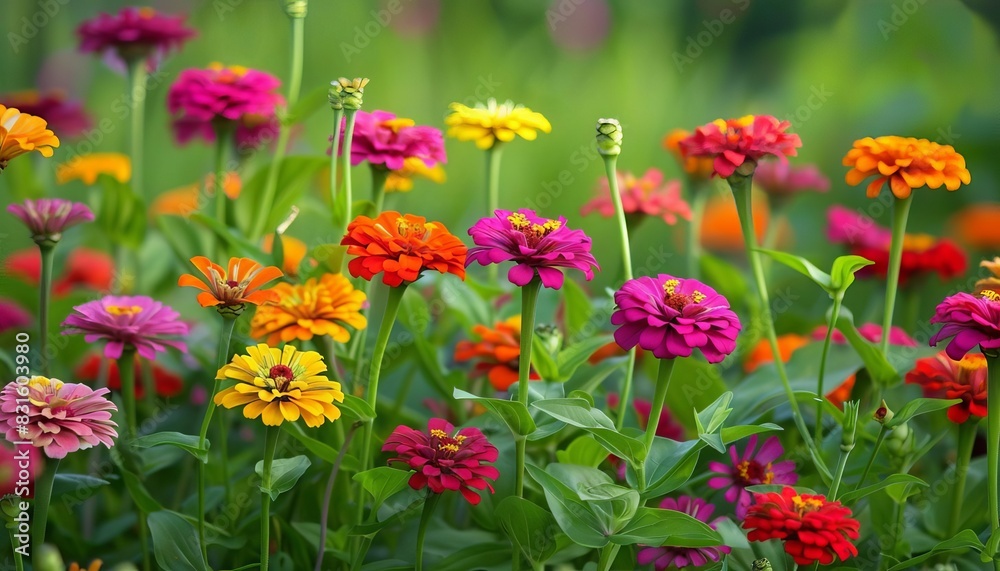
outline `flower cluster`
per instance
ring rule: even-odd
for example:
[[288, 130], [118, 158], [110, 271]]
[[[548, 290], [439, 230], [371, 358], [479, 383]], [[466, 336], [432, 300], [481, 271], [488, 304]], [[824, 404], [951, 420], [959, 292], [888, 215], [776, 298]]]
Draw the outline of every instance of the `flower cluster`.
[[[473, 375], [486, 375], [494, 389], [498, 391], [505, 391], [518, 380], [520, 348], [521, 315], [517, 315], [495, 324], [493, 328], [481, 324], [474, 326], [472, 332], [479, 337], [479, 341], [462, 340], [455, 346], [454, 359], [459, 362], [475, 360]], [[530, 378], [538, 381], [538, 375], [532, 371]]]
[[957, 424], [965, 423], [972, 416], [982, 418], [987, 417], [987, 365], [985, 357], [978, 353], [968, 353], [958, 360], [953, 360], [943, 351], [936, 355], [919, 359], [914, 364], [915, 368], [906, 374], [905, 383], [919, 385], [927, 398], [959, 399], [963, 401], [948, 408], [948, 419]]

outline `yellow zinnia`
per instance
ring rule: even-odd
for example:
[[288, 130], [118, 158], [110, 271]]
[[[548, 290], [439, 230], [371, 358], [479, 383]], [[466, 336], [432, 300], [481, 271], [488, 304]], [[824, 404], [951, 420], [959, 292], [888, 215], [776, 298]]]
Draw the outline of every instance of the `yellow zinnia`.
[[479, 149], [490, 149], [498, 142], [511, 142], [517, 135], [527, 140], [535, 140], [538, 130], [548, 133], [552, 130], [550, 123], [543, 115], [521, 105], [516, 105], [509, 100], [501, 104], [491, 97], [485, 105], [478, 103], [473, 108], [456, 102], [450, 105], [451, 113], [444, 121], [449, 126], [448, 135], [464, 141], [474, 141]]
[[215, 396], [214, 403], [229, 409], [242, 406], [244, 416], [249, 419], [261, 418], [266, 426], [280, 426], [284, 421], [295, 422], [301, 417], [309, 427], [319, 427], [325, 420], [334, 421], [341, 416], [341, 411], [332, 403], [343, 402], [344, 398], [340, 383], [330, 380], [323, 374], [327, 369], [322, 356], [314, 351], [299, 351], [287, 344], [283, 349], [273, 348], [264, 343], [246, 348], [247, 354], [234, 356], [231, 362], [219, 369], [216, 379], [221, 380], [230, 379], [238, 381], [235, 385], [222, 390]]
[[428, 167], [421, 158], [413, 157], [409, 157], [404, 160], [403, 168], [398, 170], [390, 171], [386, 180], [385, 187], [385, 192], [407, 192], [413, 189], [413, 178], [417, 176], [428, 179], [439, 184], [445, 182], [447, 176], [439, 163], [432, 167]]
[[346, 343], [351, 336], [347, 325], [359, 330], [367, 326], [367, 320], [360, 312], [366, 299], [365, 292], [354, 288], [350, 281], [341, 274], [323, 274], [319, 280], [312, 278], [301, 284], [280, 283], [270, 290], [276, 294], [279, 301], [258, 307], [251, 323], [251, 338], [266, 338], [267, 343], [289, 342], [295, 340], [308, 341], [315, 335], [329, 335], [337, 342]]
[[54, 148], [59, 146], [59, 140], [51, 130], [47, 129], [47, 122], [42, 118], [20, 112], [17, 108], [8, 108], [0, 103], [0, 171], [4, 170], [10, 160], [23, 154], [33, 151], [37, 151], [44, 157], [52, 157]]
[[88, 185], [94, 185], [101, 174], [109, 175], [121, 183], [127, 183], [131, 177], [131, 163], [128, 156], [118, 153], [92, 153], [77, 156], [65, 163], [59, 165], [56, 175], [56, 179], [59, 184], [64, 184], [73, 180], [79, 180]]

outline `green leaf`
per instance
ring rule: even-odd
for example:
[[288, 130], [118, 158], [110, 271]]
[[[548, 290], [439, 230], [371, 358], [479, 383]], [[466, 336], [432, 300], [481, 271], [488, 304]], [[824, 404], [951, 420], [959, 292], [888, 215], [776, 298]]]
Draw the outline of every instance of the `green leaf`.
[[719, 372], [719, 368], [702, 361], [694, 359], [675, 359], [672, 375], [673, 380], [683, 379], [683, 382], [671, 382], [668, 388], [667, 401], [671, 414], [688, 429], [693, 431], [697, 428], [694, 417], [697, 410], [701, 410], [709, 406], [728, 390]]
[[739, 302], [751, 298], [751, 290], [742, 272], [733, 264], [723, 259], [703, 251], [699, 261], [702, 276], [705, 282], [713, 285], [718, 292], [733, 302]]
[[893, 474], [878, 482], [860, 489], [844, 493], [837, 499], [845, 504], [849, 504], [861, 499], [877, 491], [892, 485], [901, 484], [910, 484], [922, 486], [929, 486], [926, 482], [912, 475], [899, 473]]
[[625, 527], [610, 538], [611, 542], [621, 545], [631, 545], [640, 543], [652, 546], [704, 547], [722, 545], [723, 537], [707, 524], [685, 513], [673, 510], [641, 507], [633, 518]]
[[200, 545], [197, 531], [194, 526], [177, 513], [166, 510], [161, 510], [149, 514], [147, 521], [152, 538], [153, 546], [153, 552], [159, 568], [168, 571], [209, 571], [202, 558]]
[[951, 406], [962, 402], [962, 399], [946, 399], [918, 398], [909, 401], [887, 422], [885, 426], [891, 429], [904, 423], [916, 416], [945, 409]]
[[515, 496], [509, 496], [500, 502], [493, 513], [501, 528], [514, 546], [518, 548], [534, 567], [543, 563], [555, 553], [557, 546], [554, 536], [557, 524], [552, 514], [528, 500]]
[[[287, 459], [273, 460], [271, 471], [271, 480], [270, 487], [265, 487], [263, 482], [259, 487], [262, 492], [268, 493], [273, 501], [282, 493], [291, 489], [312, 463], [307, 456], [302, 455]], [[259, 461], [255, 466], [255, 472], [263, 479], [263, 461]]]
[[328, 271], [332, 273], [341, 273], [343, 268], [343, 260], [346, 255], [347, 247], [339, 244], [321, 244], [312, 249], [310, 256], [321, 264]]
[[566, 280], [562, 289], [563, 301], [565, 308], [565, 316], [568, 338], [573, 338], [587, 324], [594, 312], [593, 306], [589, 297], [580, 285], [573, 280]]
[[591, 407], [585, 399], [550, 399], [533, 402], [532, 406], [554, 418], [570, 425], [585, 429], [594, 436], [596, 440], [610, 452], [626, 460], [634, 466], [645, 460], [647, 453], [645, 444], [642, 440], [624, 435], [616, 431], [613, 422], [601, 410]]
[[558, 365], [554, 356], [550, 354], [547, 348], [539, 335], [533, 335], [532, 340], [531, 364], [534, 369], [543, 380], [555, 382], [560, 378], [560, 373]]
[[822, 271], [805, 258], [784, 252], [765, 249], [759, 249], [756, 251], [769, 256], [776, 261], [808, 277], [815, 283], [832, 295], [837, 288], [834, 284], [830, 275]]
[[973, 530], [966, 529], [949, 539], [936, 544], [931, 550], [916, 557], [901, 562], [889, 568], [889, 571], [899, 571], [916, 568], [920, 564], [929, 559], [942, 555], [963, 552], [972, 549], [980, 553], [986, 548]]
[[590, 356], [599, 348], [611, 341], [611, 337], [602, 335], [589, 338], [579, 341], [560, 351], [556, 358], [557, 372], [557, 376], [554, 380], [561, 382], [565, 382], [569, 380], [580, 366], [587, 362]]
[[221, 224], [215, 219], [200, 213], [194, 213], [189, 216], [191, 220], [211, 230], [216, 237], [220, 238], [240, 254], [258, 260], [269, 259], [269, 255], [263, 252], [262, 249], [252, 243], [241, 235], [237, 235], [235, 230], [229, 228]]
[[351, 394], [345, 394], [343, 403], [336, 403], [336, 405], [347, 413], [352, 417], [358, 420], [366, 422], [376, 418], [376, 413], [369, 403], [365, 400]]
[[[302, 427], [299, 423], [290, 422], [282, 423], [282, 430], [287, 434], [293, 437], [305, 446], [307, 450], [322, 460], [332, 465], [336, 462], [339, 451], [319, 440], [309, 435]], [[358, 469], [358, 460], [349, 454], [345, 454], [341, 461], [342, 468], [350, 471], [354, 471]]]
[[397, 469], [385, 466], [380, 466], [354, 475], [353, 480], [361, 483], [362, 487], [372, 495], [374, 499], [372, 510], [377, 510], [385, 501], [389, 497], [406, 487], [411, 475], [410, 471]]
[[720, 434], [723, 444], [729, 444], [755, 434], [773, 431], [780, 431], [784, 429], [780, 426], [772, 423], [764, 423], [757, 425], [742, 425], [730, 427], [725, 427], [721, 429]]
[[[679, 442], [663, 438], [654, 438], [653, 445], [645, 462], [647, 485], [643, 493], [643, 498], [659, 497], [672, 492], [686, 483], [692, 474], [698, 462], [700, 452], [705, 446], [704, 440], [696, 440]], [[630, 468], [627, 472], [627, 479], [630, 485], [637, 486], [636, 474]]]
[[723, 424], [733, 410], [729, 405], [733, 398], [733, 392], [726, 391], [716, 401], [701, 411], [696, 413], [694, 419], [699, 438], [722, 454], [726, 452], [720, 431]]
[[206, 440], [206, 447], [203, 449], [199, 447], [199, 436], [189, 435], [176, 432], [159, 432], [137, 438], [130, 443], [133, 447], [142, 449], [165, 445], [175, 447], [186, 451], [190, 453], [196, 458], [207, 464], [208, 458], [208, 450], [210, 443]]
[[521, 402], [492, 398], [480, 397], [456, 388], [453, 392], [453, 398], [461, 400], [473, 400], [500, 418], [510, 429], [513, 434], [520, 436], [526, 436], [535, 431], [536, 426], [529, 411]]
[[894, 368], [885, 358], [878, 347], [861, 336], [854, 324], [853, 315], [847, 307], [842, 307], [835, 327], [844, 335], [848, 342], [862, 360], [873, 382], [883, 386], [889, 386], [897, 379], [898, 374]]
[[565, 464], [572, 464], [596, 468], [607, 458], [607, 452], [603, 446], [592, 437], [584, 435], [580, 436], [573, 440], [565, 450], [557, 450], [556, 455], [558, 462]]
[[595, 548], [601, 548], [609, 543], [609, 539], [599, 519], [589, 508], [586, 503], [579, 499], [573, 491], [557, 479], [543, 470], [531, 464], [527, 464], [526, 469], [530, 476], [543, 488], [549, 508], [562, 531], [574, 542], [585, 547]]
[[855, 279], [855, 273], [862, 268], [874, 264], [874, 262], [861, 256], [853, 255], [838, 256], [833, 263], [830, 277], [831, 277], [834, 289], [842, 293], [846, 291], [853, 283]]
[[87, 490], [89, 495], [89, 491], [102, 486], [109, 485], [108, 481], [103, 479], [83, 474], [57, 473], [54, 477], [51, 497], [54, 498], [67, 494], [75, 494], [81, 491]]
[[486, 561], [492, 564], [506, 561], [509, 568], [511, 551], [509, 544], [503, 543], [486, 543], [465, 547], [454, 552], [430, 566], [424, 567], [436, 571], [467, 571], [471, 569], [480, 569]]

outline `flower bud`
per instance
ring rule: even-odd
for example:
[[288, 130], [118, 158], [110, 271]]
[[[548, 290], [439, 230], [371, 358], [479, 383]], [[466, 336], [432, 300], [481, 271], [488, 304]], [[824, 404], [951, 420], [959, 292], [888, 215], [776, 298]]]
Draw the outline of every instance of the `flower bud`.
[[357, 110], [362, 107], [364, 90], [370, 79], [366, 78], [358, 78], [350, 79], [342, 77], [331, 83], [331, 87], [328, 93], [328, 98], [332, 108], [336, 110], [338, 109]]
[[772, 566], [767, 558], [760, 558], [755, 560], [754, 560], [751, 566], [751, 571], [772, 571]]
[[882, 400], [881, 406], [876, 410], [873, 416], [873, 419], [880, 424], [884, 425], [888, 422], [893, 418], [894, 414], [888, 407], [886, 402]]
[[599, 153], [604, 156], [618, 156], [621, 152], [621, 144], [623, 139], [622, 128], [620, 124], [616, 119], [610, 118], [599, 118], [596, 128], [597, 132], [597, 144]]
[[306, 18], [308, 6], [308, 0], [282, 0], [286, 14], [291, 18], [296, 19]]
[[548, 324], [538, 324], [534, 332], [548, 352], [550, 354], [554, 356], [561, 350], [563, 341], [563, 335], [559, 328], [554, 325]]
[[897, 459], [903, 459], [913, 451], [915, 440], [915, 433], [909, 428], [907, 423], [903, 423], [892, 430], [885, 439], [883, 445], [890, 454]]
[[860, 405], [860, 401], [848, 401], [844, 403], [844, 418], [842, 436], [841, 451], [845, 453], [852, 451], [855, 445], [857, 423], [859, 414]]
[[34, 567], [37, 571], [62, 571], [67, 568], [62, 557], [57, 549], [51, 545], [44, 544], [35, 548], [35, 552], [32, 559]]

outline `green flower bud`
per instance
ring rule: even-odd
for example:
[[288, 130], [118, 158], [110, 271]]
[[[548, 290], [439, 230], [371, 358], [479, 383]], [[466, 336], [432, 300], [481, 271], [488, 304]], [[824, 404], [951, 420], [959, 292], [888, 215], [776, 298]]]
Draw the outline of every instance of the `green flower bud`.
[[308, 0], [282, 0], [286, 14], [291, 18], [296, 19], [301, 19], [306, 17], [308, 8]]
[[874, 413], [873, 418], [878, 423], [883, 425], [888, 422], [893, 418], [894, 414], [888, 407], [885, 401], [883, 399], [881, 405]]
[[549, 353], [554, 356], [562, 349], [563, 337], [561, 330], [554, 325], [548, 324], [538, 324], [535, 329], [535, 334]]
[[616, 119], [610, 118], [599, 118], [596, 128], [597, 132], [597, 144], [599, 153], [604, 156], [618, 156], [621, 152], [621, 144], [623, 139], [622, 128], [620, 124]]
[[235, 319], [241, 315], [245, 308], [245, 304], [239, 304], [235, 305], [221, 305], [217, 307], [217, 312], [225, 318], [230, 319]]
[[331, 87], [328, 93], [328, 98], [332, 108], [336, 110], [339, 109], [358, 110], [362, 107], [364, 90], [370, 79], [366, 78], [358, 78], [350, 79], [342, 77], [331, 83]]
[[772, 571], [772, 566], [767, 558], [760, 558], [755, 560], [754, 560], [751, 566], [751, 571]]
[[860, 401], [848, 401], [844, 403], [844, 418], [842, 436], [841, 450], [846, 453], [852, 451], [855, 445], [857, 424], [860, 406]]
[[63, 571], [68, 568], [58, 550], [54, 546], [47, 544], [39, 546], [32, 546], [34, 550], [33, 559], [34, 568], [38, 571]]
[[903, 459], [913, 451], [915, 440], [915, 435], [906, 422], [892, 429], [885, 439], [883, 445], [892, 457], [899, 459]]

